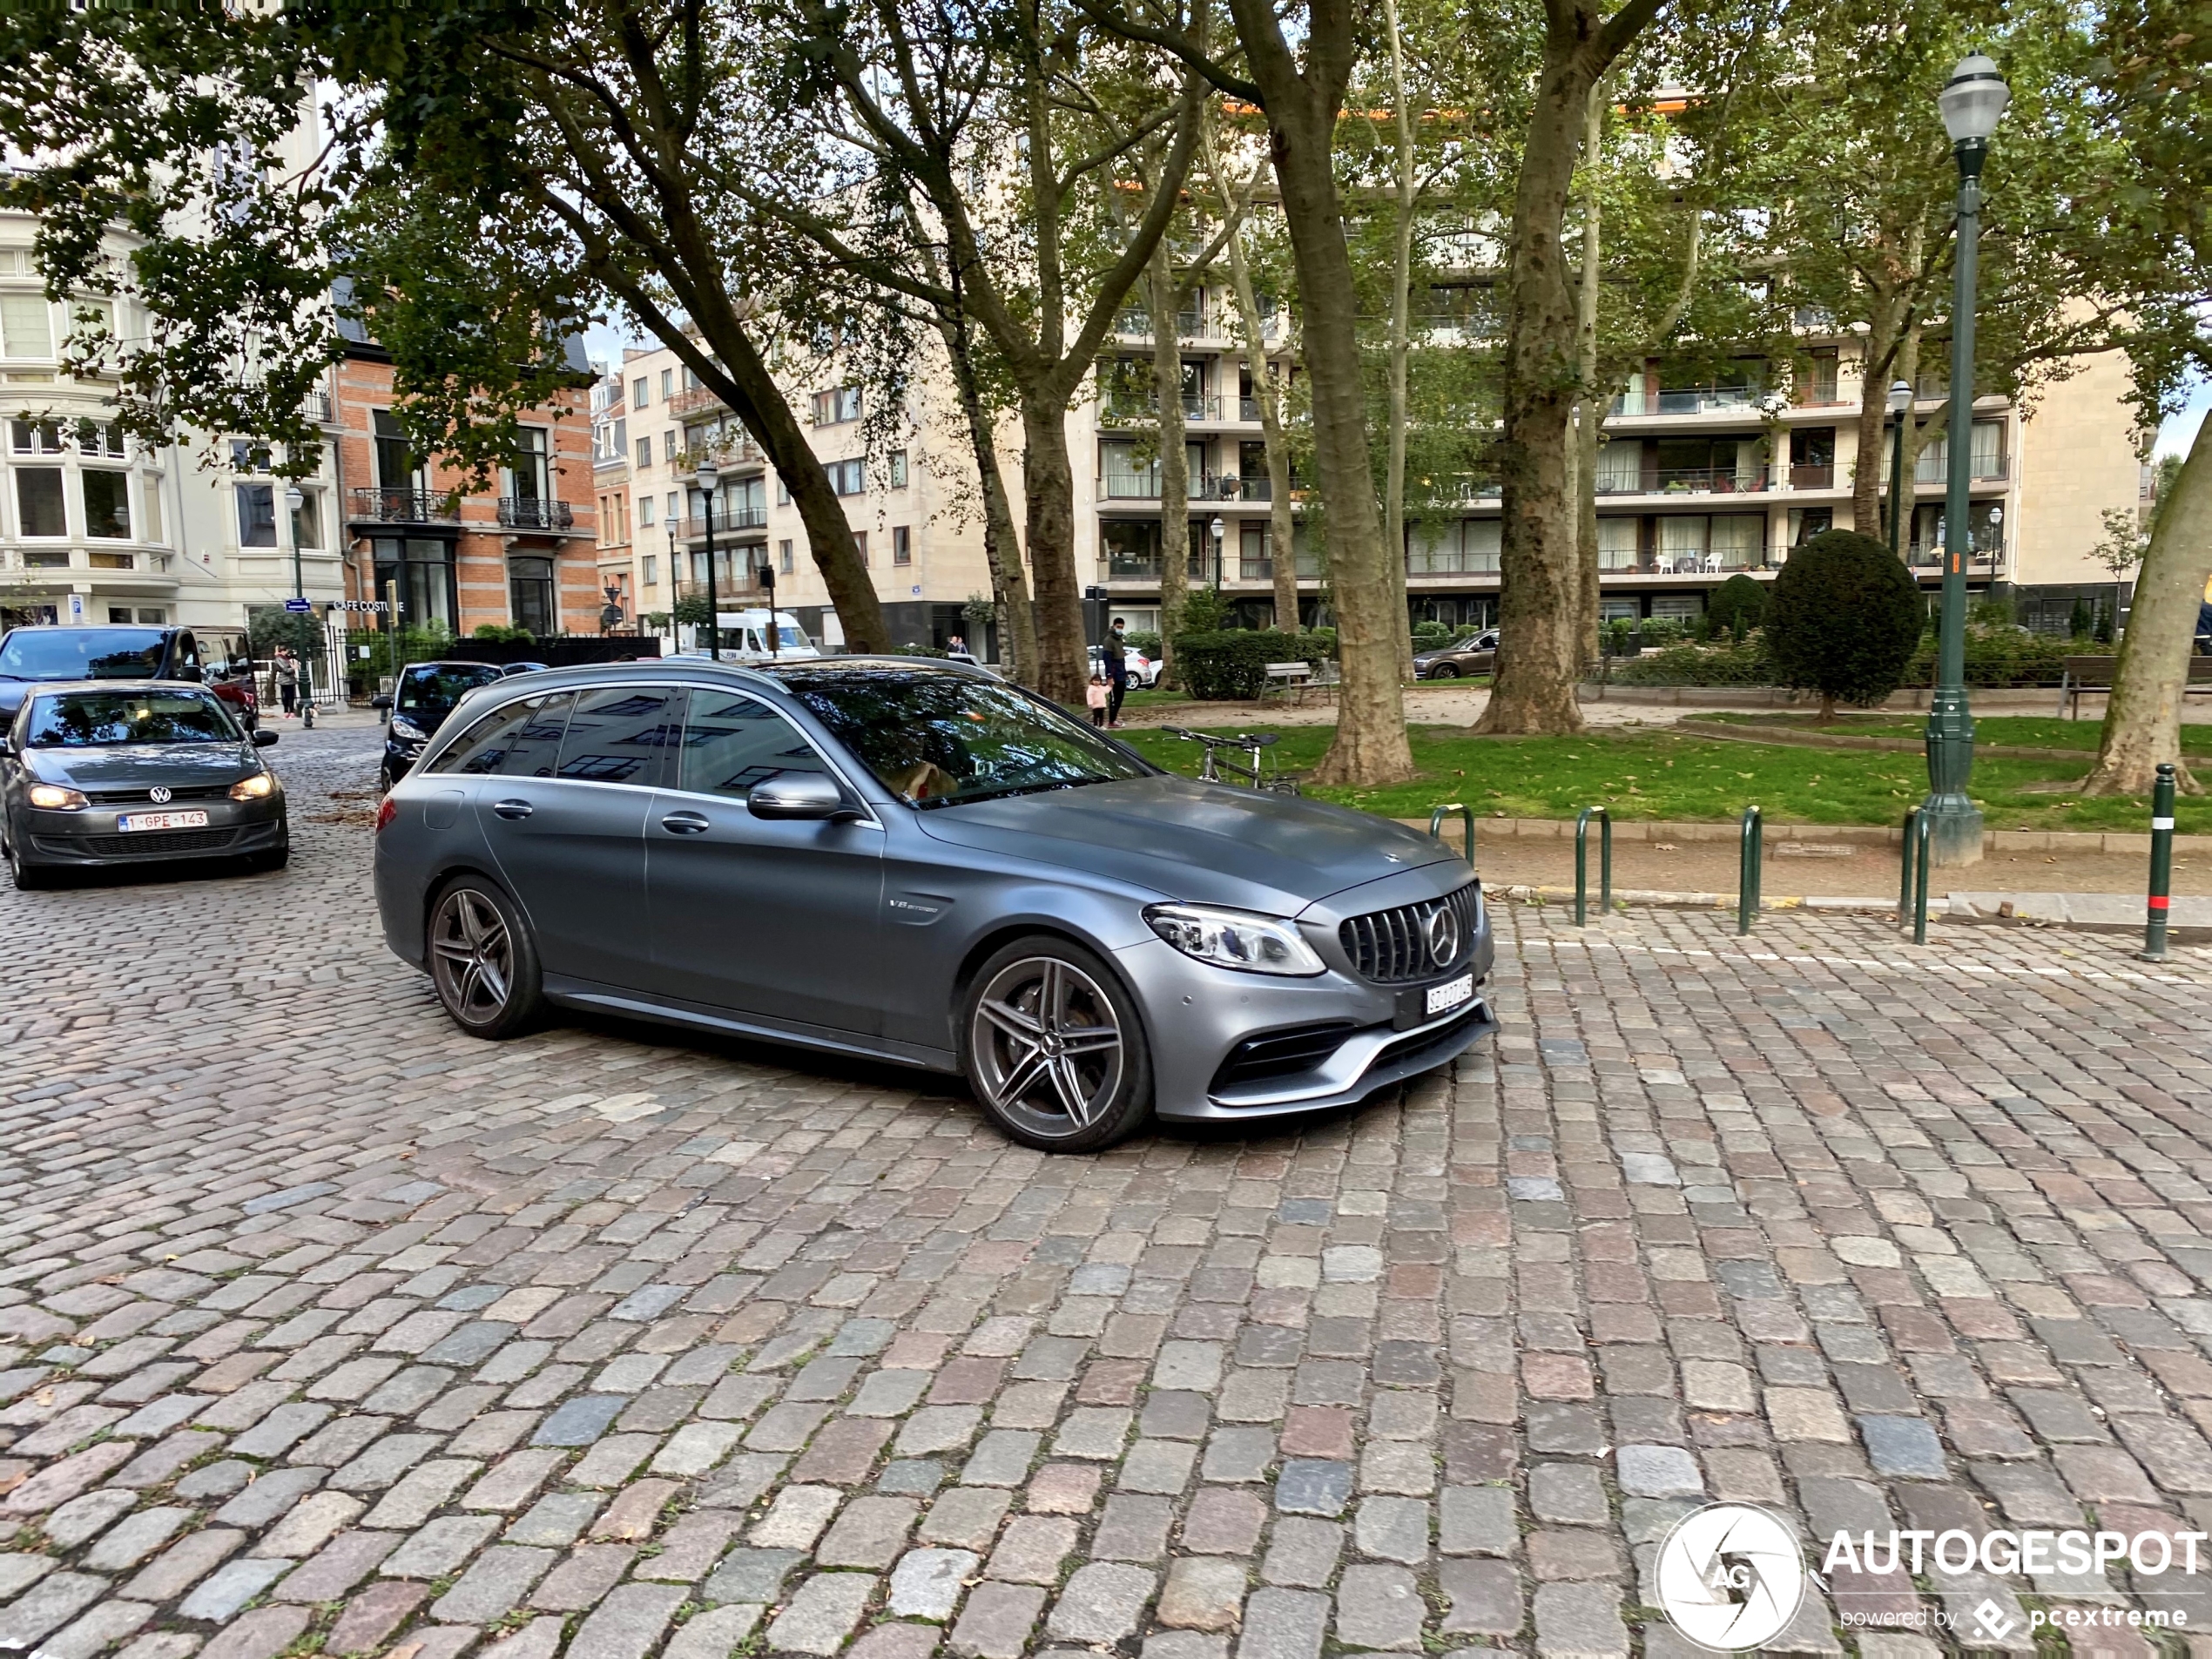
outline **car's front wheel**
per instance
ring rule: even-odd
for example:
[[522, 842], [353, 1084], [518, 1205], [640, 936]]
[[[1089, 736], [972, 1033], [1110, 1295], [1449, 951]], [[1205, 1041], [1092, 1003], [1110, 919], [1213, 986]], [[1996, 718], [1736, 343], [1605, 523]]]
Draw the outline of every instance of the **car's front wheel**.
[[442, 890], [431, 909], [427, 941], [428, 960], [437, 995], [450, 1017], [469, 1034], [493, 1041], [520, 1034], [536, 1018], [543, 1003], [538, 957], [526, 922], [509, 896], [490, 882], [476, 876], [462, 876]]
[[1439, 663], [1431, 667], [1426, 677], [1431, 679], [1455, 679], [1460, 677], [1460, 671], [1457, 665], [1450, 663]]
[[973, 976], [960, 1014], [963, 1068], [976, 1097], [996, 1125], [1021, 1143], [1049, 1151], [1083, 1152], [1103, 1149], [1133, 1132], [1151, 1111], [1152, 1082], [1149, 1050], [1136, 1005], [1110, 968], [1096, 954], [1069, 941], [1040, 935], [1015, 941], [990, 956]]
[[7, 839], [7, 860], [13, 885], [19, 890], [32, 891], [45, 889], [52, 886], [56, 878], [55, 872], [28, 864], [24, 857], [20, 836], [10, 835]]

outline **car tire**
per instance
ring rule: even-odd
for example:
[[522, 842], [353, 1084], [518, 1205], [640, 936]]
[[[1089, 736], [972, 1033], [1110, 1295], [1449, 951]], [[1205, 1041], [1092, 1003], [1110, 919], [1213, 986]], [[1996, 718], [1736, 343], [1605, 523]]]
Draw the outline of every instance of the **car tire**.
[[463, 875], [440, 889], [430, 905], [426, 929], [426, 959], [440, 1001], [456, 1025], [469, 1035], [490, 1041], [522, 1035], [536, 1021], [543, 1007], [539, 958], [528, 924], [511, 899], [499, 887], [479, 876]]
[[1457, 665], [1450, 663], [1440, 663], [1432, 666], [1426, 678], [1433, 680], [1460, 678], [1460, 671]]
[[395, 780], [388, 767], [380, 767], [377, 786], [379, 795], [388, 794], [395, 786]]
[[289, 850], [287, 846], [272, 849], [267, 849], [247, 854], [241, 861], [246, 872], [250, 873], [271, 873], [284, 869], [288, 862]]
[[55, 885], [57, 873], [26, 863], [16, 838], [10, 837], [7, 850], [7, 860], [13, 885], [20, 891], [37, 891], [48, 889]]
[[[1066, 939], [1040, 934], [1015, 941], [987, 958], [970, 978], [956, 1013], [961, 1067], [978, 1101], [995, 1125], [1021, 1144], [1051, 1152], [1083, 1153], [1103, 1150], [1131, 1134], [1151, 1115], [1153, 1081], [1147, 1041], [1135, 1001], [1114, 971], [1096, 954]], [[1050, 1038], [1049, 1055], [1039, 1038]]]

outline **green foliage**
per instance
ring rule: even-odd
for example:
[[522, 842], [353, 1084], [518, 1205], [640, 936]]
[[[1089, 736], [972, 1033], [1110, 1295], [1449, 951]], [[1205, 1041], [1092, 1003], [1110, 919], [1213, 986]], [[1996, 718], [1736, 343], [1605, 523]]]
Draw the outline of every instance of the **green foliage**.
[[1440, 649], [1451, 644], [1455, 632], [1450, 625], [1435, 621], [1424, 621], [1413, 624], [1411, 632], [1413, 646], [1416, 652]]
[[962, 607], [962, 617], [967, 624], [979, 632], [994, 623], [997, 614], [997, 605], [989, 597], [972, 592]]
[[[1970, 624], [1965, 633], [1965, 679], [1969, 685], [1995, 687], [2058, 685], [2062, 676], [2064, 657], [2075, 649], [2073, 642], [2040, 634], [2008, 624]], [[1924, 637], [1917, 644], [1901, 685], [1928, 686], [1933, 684], [1938, 645], [1934, 637]]]
[[1156, 658], [1159, 656], [1163, 642], [1160, 633], [1149, 631], [1126, 631], [1123, 641], [1128, 648], [1140, 652], [1150, 658]]
[[2095, 643], [2109, 646], [2114, 643], [2115, 633], [2114, 604], [2101, 602], [2092, 635]]
[[1689, 637], [1692, 628], [1689, 624], [1681, 619], [1655, 617], [1642, 620], [1636, 630], [1642, 646], [1648, 648], [1662, 647], [1683, 641]]
[[305, 660], [318, 656], [326, 647], [324, 624], [314, 615], [293, 612], [274, 605], [255, 610], [248, 620], [249, 645], [256, 658], [266, 658], [278, 645], [286, 647]]
[[1740, 571], [1728, 579], [1710, 597], [1705, 614], [1706, 637], [1726, 632], [1740, 640], [1747, 632], [1763, 624], [1767, 600], [1766, 586]]
[[1711, 644], [1684, 644], [1669, 646], [1650, 654], [1614, 666], [1610, 677], [1615, 683], [1629, 685], [1667, 686], [1683, 685], [1762, 685], [1772, 684], [1774, 671], [1763, 632], [1750, 631], [1742, 642], [1726, 640]]
[[536, 637], [529, 630], [521, 625], [486, 622], [477, 625], [472, 631], [472, 638], [496, 643], [533, 643]]
[[1266, 685], [1265, 665], [1277, 662], [1325, 660], [1335, 650], [1334, 632], [1297, 635], [1274, 630], [1231, 630], [1178, 634], [1175, 641], [1175, 660], [1183, 685], [1195, 699], [1210, 700], [1250, 699], [1258, 697]]
[[948, 657], [948, 650], [917, 643], [901, 644], [894, 648], [894, 653], [907, 656], [943, 659]]
[[1924, 607], [1918, 584], [1901, 562], [1878, 540], [1852, 531], [1828, 530], [1796, 550], [1777, 577], [1767, 609], [1764, 635], [1778, 684], [1818, 692], [1824, 700], [1865, 705], [1878, 703], [1900, 685], [1920, 637]]
[[1211, 633], [1230, 629], [1232, 606], [1220, 593], [1210, 588], [1193, 587], [1187, 595], [1181, 617], [1182, 627], [1177, 640], [1184, 633]]
[[2068, 624], [2068, 632], [2071, 638], [2077, 640], [2087, 638], [2091, 633], [2095, 623], [2094, 610], [2086, 599], [2077, 597], [2071, 609]]
[[681, 595], [674, 601], [671, 613], [676, 624], [698, 627], [708, 626], [714, 621], [714, 611], [703, 592]]

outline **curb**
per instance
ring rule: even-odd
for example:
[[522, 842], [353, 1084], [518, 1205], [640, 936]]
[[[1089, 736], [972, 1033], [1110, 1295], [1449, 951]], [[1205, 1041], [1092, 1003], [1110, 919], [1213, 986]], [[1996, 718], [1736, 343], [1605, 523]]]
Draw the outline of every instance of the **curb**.
[[[1986, 830], [1984, 853], [2027, 852], [2124, 854], [2148, 858], [2152, 840], [2148, 832], [2078, 832], [2028, 830]], [[1902, 848], [1902, 826], [1799, 824], [1768, 820], [1763, 826], [1766, 844], [1793, 840]], [[1613, 826], [1615, 841], [1737, 842], [1739, 825], [1730, 821], [1646, 820], [1615, 817]], [[1573, 840], [1574, 819], [1492, 818], [1478, 816], [1478, 853], [1483, 840]], [[2175, 834], [2172, 842], [2175, 853], [2212, 853], [2212, 835]], [[1404, 819], [1393, 820], [1426, 833], [1426, 819]], [[1449, 827], [1452, 839], [1460, 833], [1455, 824]]]
[[[1654, 907], [1736, 910], [1738, 901], [1736, 894], [1615, 888], [1613, 897], [1616, 908], [1630, 905]], [[1876, 914], [1894, 917], [1898, 907], [1894, 900], [1816, 895], [1763, 898], [1759, 907], [1762, 913], [1798, 909], [1831, 914]], [[1514, 884], [1484, 887], [1484, 895], [1539, 907], [1573, 904], [1575, 891], [1570, 887]]]

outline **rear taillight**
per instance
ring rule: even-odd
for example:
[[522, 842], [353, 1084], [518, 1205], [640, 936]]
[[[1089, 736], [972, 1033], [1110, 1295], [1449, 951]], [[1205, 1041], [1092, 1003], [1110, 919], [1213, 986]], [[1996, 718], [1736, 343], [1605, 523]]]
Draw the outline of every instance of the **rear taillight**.
[[388, 793], [380, 802], [374, 817], [374, 830], [380, 833], [396, 816], [396, 802]]

